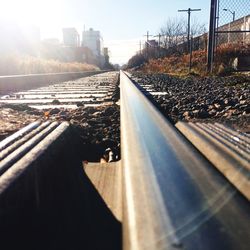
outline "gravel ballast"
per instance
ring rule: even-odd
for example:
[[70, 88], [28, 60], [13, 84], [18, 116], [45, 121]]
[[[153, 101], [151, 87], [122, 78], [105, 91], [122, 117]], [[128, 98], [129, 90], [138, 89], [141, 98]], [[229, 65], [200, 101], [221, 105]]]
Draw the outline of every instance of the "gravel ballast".
[[164, 74], [145, 74], [134, 72], [132, 75], [132, 79], [142, 87], [146, 89], [150, 86], [150, 90], [157, 92], [167, 92], [163, 95], [159, 95], [149, 96], [149, 98], [156, 102], [161, 111], [174, 123], [181, 121], [190, 121], [194, 122], [198, 121], [207, 122], [219, 122], [238, 130], [245, 132], [250, 133], [250, 77], [242, 75], [238, 76], [220, 77], [204, 77], [204, 78], [193, 76], [183, 78], [171, 76]]
[[[119, 99], [119, 73], [113, 73], [106, 75], [110, 77], [89, 77], [88, 83], [90, 87], [97, 82], [101, 86], [110, 87], [109, 95], [104, 97], [102, 102], [81, 103], [81, 105], [77, 105], [77, 108], [72, 108], [60, 107], [56, 105], [52, 108], [38, 109], [33, 108], [26, 104], [0, 104], [0, 141], [32, 122], [39, 120], [44, 121], [48, 120], [61, 122], [66, 120], [70, 123], [72, 130], [76, 136], [75, 138], [79, 138], [79, 150], [83, 152], [83, 160], [95, 162], [102, 160], [107, 161], [116, 161], [120, 159], [120, 106], [116, 104]], [[100, 87], [94, 89], [100, 89]]]

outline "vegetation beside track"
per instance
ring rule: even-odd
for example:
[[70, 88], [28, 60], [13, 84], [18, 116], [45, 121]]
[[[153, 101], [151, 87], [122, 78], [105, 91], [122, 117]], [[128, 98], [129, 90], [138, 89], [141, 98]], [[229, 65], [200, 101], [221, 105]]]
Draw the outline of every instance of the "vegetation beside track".
[[45, 59], [28, 56], [17, 56], [11, 55], [13, 56], [8, 56], [0, 58], [0, 75], [11, 75], [30, 74], [49, 73], [72, 72], [90, 71], [94, 71], [99, 69], [97, 66], [84, 63], [72, 62], [62, 62], [50, 59], [49, 60]]
[[[132, 57], [129, 61], [127, 67], [130, 68], [135, 68], [145, 73], [165, 73], [177, 75], [188, 75], [189, 58], [189, 54], [182, 54], [177, 52], [173, 54], [165, 57], [151, 58], [147, 59], [145, 53], [139, 54]], [[231, 73], [234, 71], [234, 67], [236, 67], [236, 62], [238, 57], [250, 57], [250, 44], [246, 45], [240, 44], [222, 44], [217, 50], [217, 60], [214, 65], [214, 71], [213, 71], [215, 75], [226, 75]], [[192, 73], [204, 76], [207, 75], [207, 50], [198, 50], [193, 52], [192, 61]]]

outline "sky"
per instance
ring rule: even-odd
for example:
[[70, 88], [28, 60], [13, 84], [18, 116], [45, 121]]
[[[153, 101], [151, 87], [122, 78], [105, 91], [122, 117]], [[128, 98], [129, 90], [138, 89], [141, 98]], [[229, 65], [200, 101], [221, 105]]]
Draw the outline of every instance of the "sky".
[[149, 31], [151, 35], [157, 35], [168, 18], [182, 17], [187, 18], [187, 13], [178, 13], [178, 9], [197, 8], [201, 8], [201, 11], [192, 13], [193, 17], [200, 22], [208, 25], [209, 21], [209, 16], [210, 0], [117, 0], [0, 0], [0, 16], [9, 19], [13, 19], [19, 23], [32, 25], [40, 27], [41, 35], [41, 39], [52, 38], [57, 38], [62, 40], [62, 27], [75, 27], [81, 35], [83, 28], [87, 29], [92, 28], [101, 32], [105, 46], [109, 47], [110, 57], [112, 63], [125, 64], [132, 55], [134, 55], [139, 49], [140, 40], [145, 40], [145, 34]]

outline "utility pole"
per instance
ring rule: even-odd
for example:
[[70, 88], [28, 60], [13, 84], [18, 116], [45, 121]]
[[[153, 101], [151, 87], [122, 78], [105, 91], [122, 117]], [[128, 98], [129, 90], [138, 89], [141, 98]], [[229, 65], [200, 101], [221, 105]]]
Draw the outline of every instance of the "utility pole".
[[140, 52], [140, 56], [142, 53], [142, 48], [141, 39], [139, 45], [140, 47], [140, 51], [139, 49]]
[[161, 37], [162, 35], [160, 33], [157, 35], [153, 37], [158, 37], [158, 55], [160, 58], [160, 47]]
[[146, 44], [146, 52], [147, 50], [146, 54], [147, 53], [146, 57], [148, 60], [149, 52], [149, 37], [153, 35], [149, 35], [149, 31], [148, 30], [146, 35], [143, 35], [147, 37]]
[[160, 57], [161, 52], [160, 54], [161, 50], [160, 44], [161, 40], [161, 35], [159, 32], [158, 37], [158, 50], [159, 50], [158, 54], [159, 52], [158, 56]]
[[188, 14], [188, 33], [187, 31], [188, 35], [187, 33], [188, 47], [188, 51], [190, 54], [189, 72], [189, 73], [191, 72], [192, 62], [192, 45], [190, 39], [190, 34], [191, 24], [190, 26], [191, 20], [191, 12], [197, 11], [201, 11], [201, 9], [193, 9], [189, 8], [186, 10], [178, 10], [178, 12], [187, 12]]

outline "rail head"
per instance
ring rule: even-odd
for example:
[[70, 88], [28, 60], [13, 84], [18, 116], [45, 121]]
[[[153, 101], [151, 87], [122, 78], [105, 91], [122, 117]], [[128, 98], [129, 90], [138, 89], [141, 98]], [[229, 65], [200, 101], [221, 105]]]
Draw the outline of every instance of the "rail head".
[[132, 82], [125, 73], [121, 72], [120, 77], [121, 99], [121, 140], [124, 193], [123, 210], [123, 220], [124, 226], [123, 235], [124, 249], [174, 249], [178, 248], [191, 249], [230, 249], [234, 246], [243, 250], [245, 245], [249, 243], [250, 226], [246, 222], [249, 218], [249, 204], [198, 152], [184, 138], [152, 105]]

